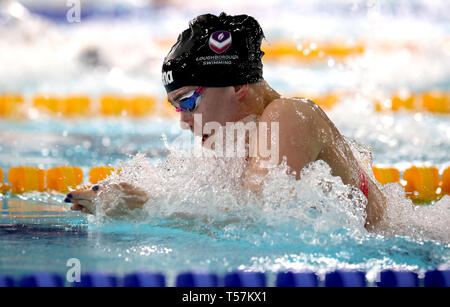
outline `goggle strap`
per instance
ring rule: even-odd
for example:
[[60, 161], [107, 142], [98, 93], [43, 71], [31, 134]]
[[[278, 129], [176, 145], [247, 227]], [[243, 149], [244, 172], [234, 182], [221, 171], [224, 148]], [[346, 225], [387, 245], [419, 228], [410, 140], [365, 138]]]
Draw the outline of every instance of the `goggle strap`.
[[201, 95], [205, 89], [205, 87], [201, 86], [197, 89], [197, 91], [196, 92]]

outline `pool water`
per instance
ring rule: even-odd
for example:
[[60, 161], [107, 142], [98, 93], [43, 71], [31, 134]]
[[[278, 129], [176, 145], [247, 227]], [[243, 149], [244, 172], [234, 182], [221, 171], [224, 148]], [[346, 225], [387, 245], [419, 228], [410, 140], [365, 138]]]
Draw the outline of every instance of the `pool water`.
[[[122, 120], [103, 132], [93, 127], [92, 133], [74, 131], [79, 124], [54, 121], [52, 129], [41, 131], [39, 138], [33, 137], [41, 123], [22, 125], [21, 133], [31, 142], [1, 146], [6, 158], [14, 151], [19, 153], [24, 165], [39, 160], [38, 166], [47, 168], [62, 164], [82, 165], [87, 175], [89, 167], [101, 164], [119, 165], [120, 159], [129, 163], [122, 165], [124, 176], [136, 174], [136, 164], [145, 166], [136, 180], [156, 193], [141, 217], [117, 221], [99, 218], [88, 218], [82, 214], [70, 211], [63, 194], [31, 193], [15, 196], [3, 196], [0, 226], [2, 245], [0, 271], [18, 276], [31, 271], [52, 271], [63, 273], [67, 272], [66, 261], [71, 258], [79, 258], [83, 271], [100, 271], [122, 274], [143, 270], [164, 272], [171, 279], [179, 272], [195, 269], [221, 273], [236, 269], [261, 270], [269, 273], [290, 269], [309, 269], [322, 273], [337, 268], [356, 268], [366, 270], [373, 279], [379, 270], [392, 267], [416, 270], [425, 270], [448, 264], [450, 259], [448, 236], [449, 198], [427, 207], [422, 206], [413, 211], [414, 206], [401, 194], [402, 188], [393, 186], [389, 194], [394, 206], [404, 206], [411, 219], [405, 223], [422, 225], [410, 228], [399, 225], [396, 233], [382, 235], [365, 232], [363, 220], [350, 210], [337, 211], [342, 205], [335, 196], [326, 197], [314, 189], [313, 180], [305, 179], [298, 185], [298, 193], [286, 200], [270, 199], [270, 195], [280, 193], [287, 184], [296, 185], [291, 179], [280, 176], [271, 179], [272, 186], [266, 190], [268, 200], [262, 202], [247, 200], [239, 204], [239, 198], [203, 185], [208, 181], [213, 185], [229, 174], [224, 171], [216, 178], [218, 167], [205, 165], [200, 171], [194, 162], [183, 166], [172, 164], [179, 176], [164, 182], [163, 167], [158, 167], [169, 154], [160, 136], [163, 131], [176, 131], [178, 123], [146, 124]], [[170, 188], [179, 180], [186, 182], [190, 176], [203, 176], [206, 182], [187, 183], [184, 190]], [[312, 173], [313, 178], [335, 180], [325, 169]], [[56, 148], [56, 152], [49, 151], [48, 156], [43, 156], [38, 144], [33, 144], [32, 140], [45, 142], [45, 148]], [[17, 164], [17, 158], [2, 159], [3, 168]], [[194, 218], [185, 219], [174, 217], [173, 212], [191, 213]], [[328, 212], [308, 212], [312, 202]], [[145, 177], [144, 172], [152, 172], [161, 182], [144, 184], [157, 179]], [[139, 140], [133, 148], [124, 147], [133, 139]], [[2, 122], [3, 126], [11, 125], [17, 132], [17, 123]], [[137, 151], [146, 153], [147, 157], [134, 157]], [[236, 215], [241, 219], [235, 222], [225, 222]], [[417, 221], [424, 217], [428, 220], [428, 225]], [[394, 211], [391, 215], [400, 217], [402, 211]], [[226, 208], [231, 208], [231, 213], [223, 214]], [[2, 137], [9, 134], [5, 126]], [[263, 205], [263, 212], [255, 212], [262, 207], [253, 206]], [[346, 188], [337, 182], [338, 189]], [[169, 143], [172, 138], [169, 132], [167, 136]], [[62, 131], [68, 132], [61, 138]], [[90, 146], [79, 145], [89, 142]], [[139, 130], [140, 135], [132, 135]], [[107, 137], [109, 142], [101, 141]]]
[[[176, 119], [152, 117], [142, 119], [93, 117], [81, 119], [67, 119], [41, 115], [24, 120], [0, 119], [0, 167], [6, 170], [13, 166], [30, 165], [46, 169], [61, 165], [79, 166], [83, 169], [86, 181], [90, 167], [108, 164], [122, 167], [122, 173], [109, 181], [127, 180], [144, 187], [153, 196], [145, 208], [130, 218], [111, 220], [103, 216], [91, 217], [70, 210], [61, 193], [33, 193], [0, 196], [2, 203], [0, 218], [0, 273], [19, 276], [32, 271], [51, 271], [66, 274], [68, 258], [79, 258], [83, 272], [100, 271], [121, 274], [136, 271], [159, 271], [172, 278], [179, 272], [195, 269], [222, 273], [240, 269], [272, 273], [290, 269], [310, 269], [321, 274], [339, 268], [361, 269], [367, 271], [369, 280], [376, 278], [376, 272], [386, 268], [400, 268], [420, 271], [450, 265], [450, 196], [426, 205], [414, 206], [405, 196], [400, 186], [393, 184], [384, 187], [389, 200], [388, 231], [371, 234], [364, 229], [364, 211], [351, 201], [340, 201], [342, 195], [359, 195], [330, 174], [326, 165], [316, 163], [306, 170], [299, 182], [285, 175], [282, 167], [273, 171], [267, 179], [262, 200], [242, 192], [237, 184], [242, 165], [237, 160], [229, 164], [219, 159], [192, 160], [179, 158], [165, 143], [173, 144], [191, 136], [180, 128]], [[414, 11], [398, 16], [414, 29], [435, 29], [432, 39], [419, 30], [406, 39], [428, 43], [414, 54], [396, 53], [383, 54], [374, 49], [359, 58], [336, 64], [265, 63], [265, 80], [285, 94], [307, 89], [325, 91], [340, 88], [354, 91], [355, 95], [344, 100], [327, 114], [346, 137], [372, 147], [374, 164], [392, 165], [402, 170], [413, 164], [431, 164], [443, 171], [450, 163], [450, 116], [421, 113], [376, 113], [367, 93], [406, 87], [418, 92], [430, 88], [450, 90], [450, 54], [445, 50], [433, 49], [433, 41], [449, 39], [450, 24], [439, 18], [439, 11], [430, 3], [426, 16], [418, 20], [413, 19]], [[155, 21], [133, 20], [132, 42], [126, 39], [130, 32], [121, 30], [126, 20], [113, 20], [111, 27], [117, 31], [107, 32], [105, 24], [92, 20], [74, 28], [50, 24], [47, 35], [58, 45], [70, 36], [73, 56], [95, 40], [111, 68], [91, 71], [78, 62], [65, 65], [64, 51], [59, 51], [60, 56], [52, 60], [46, 51], [47, 44], [37, 39], [24, 49], [25, 43], [12, 34], [27, 31], [31, 19], [20, 25], [10, 25], [1, 49], [6, 62], [19, 49], [17, 65], [0, 73], [0, 91], [16, 91], [31, 95], [42, 91], [64, 93], [81, 91], [94, 96], [109, 91], [120, 93], [141, 92], [163, 95], [159, 75], [161, 56], [153, 49], [149, 51], [144, 37], [161, 22], [161, 12], [150, 11]], [[324, 39], [332, 34], [329, 25], [340, 25], [339, 32], [351, 37], [362, 35], [378, 41], [391, 25], [388, 38], [397, 39], [403, 27], [382, 10], [370, 9], [361, 13], [358, 8], [350, 13], [335, 2], [334, 15], [321, 24], [324, 19], [317, 7], [311, 6], [300, 23], [288, 7], [281, 12], [291, 23], [274, 23], [275, 18], [260, 10], [255, 10], [269, 38], [294, 35], [305, 36], [306, 29], [299, 27], [296, 33], [291, 24], [317, 25], [310, 32]], [[160, 31], [170, 35], [185, 27], [190, 17], [172, 8], [173, 27], [166, 25]], [[120, 46], [108, 50], [113, 35], [137, 54], [135, 59], [125, 59]], [[333, 191], [327, 195], [316, 186], [323, 180], [333, 182]], [[358, 15], [359, 33], [346, 21], [348, 13]], [[32, 69], [24, 59], [30, 56], [30, 49], [39, 60]], [[403, 59], [409, 56], [415, 59], [415, 66]], [[147, 63], [150, 71], [140, 66]], [[199, 12], [189, 12], [193, 17]]]
[[[375, 272], [384, 268], [398, 268], [420, 270], [436, 267], [449, 262], [448, 245], [442, 243], [399, 237], [388, 238], [367, 234], [361, 237], [345, 238], [346, 234], [332, 233], [333, 240], [318, 236], [314, 237], [312, 233], [286, 242], [260, 242], [256, 243], [237, 239], [217, 239], [216, 234], [194, 228], [188, 229], [179, 225], [164, 226], [168, 221], [160, 221], [163, 226], [127, 223], [110, 223], [97, 227], [89, 226], [85, 218], [71, 212], [63, 211], [61, 207], [48, 205], [44, 203], [11, 199], [3, 203], [1, 231], [2, 239], [2, 254], [1, 271], [17, 277], [32, 271], [51, 271], [63, 273], [67, 272], [66, 261], [71, 258], [78, 258], [81, 262], [83, 272], [98, 271], [122, 274], [137, 271], [152, 271], [165, 272], [171, 279], [177, 273], [188, 270], [197, 269], [221, 273], [236, 269], [261, 270], [269, 273], [290, 269], [312, 269], [321, 274], [334, 268], [354, 268], [366, 270], [375, 278]], [[48, 206], [47, 211], [40, 209], [36, 212], [36, 206]], [[258, 230], [252, 230], [259, 235]]]

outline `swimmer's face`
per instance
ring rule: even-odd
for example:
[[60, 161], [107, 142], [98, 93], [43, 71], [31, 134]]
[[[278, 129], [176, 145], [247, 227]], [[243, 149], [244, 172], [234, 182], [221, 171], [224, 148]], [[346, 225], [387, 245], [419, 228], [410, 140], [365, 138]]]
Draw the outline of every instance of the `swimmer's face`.
[[[204, 126], [209, 122], [216, 122], [223, 126], [225, 126], [227, 122], [234, 122], [239, 120], [238, 97], [234, 86], [230, 86], [228, 87], [206, 87], [201, 96], [201, 101], [197, 109], [193, 112], [185, 111], [180, 112], [180, 124], [183, 129], [189, 129], [205, 139], [210, 135], [203, 135]], [[199, 86], [186, 86], [171, 92], [168, 95], [169, 101], [175, 102], [185, 94], [197, 89]], [[194, 115], [198, 114], [201, 115], [201, 122], [194, 122]]]

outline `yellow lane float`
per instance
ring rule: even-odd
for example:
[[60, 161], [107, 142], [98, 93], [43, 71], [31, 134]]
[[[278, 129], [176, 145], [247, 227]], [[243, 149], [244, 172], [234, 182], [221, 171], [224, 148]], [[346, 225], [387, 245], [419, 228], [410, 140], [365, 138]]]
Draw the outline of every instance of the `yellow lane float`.
[[[36, 167], [24, 166], [9, 168], [8, 175], [8, 184], [3, 184], [3, 170], [0, 168], [0, 192], [10, 191], [13, 193], [21, 193], [35, 191], [42, 192], [48, 190], [54, 190], [62, 193], [66, 193], [71, 189], [86, 189], [90, 188], [92, 184], [96, 184], [114, 173], [118, 174], [121, 170], [112, 166], [101, 166], [91, 168], [89, 174], [89, 181], [83, 185], [83, 172], [80, 167], [63, 166], [52, 168], [45, 171]], [[441, 179], [439, 177], [439, 170], [435, 167], [413, 166], [405, 170], [403, 174], [403, 180], [401, 180], [400, 171], [394, 167], [373, 166], [373, 172], [375, 177], [381, 184], [394, 183], [401, 183], [408, 197], [412, 199], [414, 203], [428, 203], [445, 195], [450, 195], [450, 167], [444, 170]]]
[[395, 168], [383, 167], [378, 167], [374, 166], [372, 169], [375, 177], [377, 181], [384, 185], [384, 184], [391, 183], [400, 183], [400, 172], [399, 170]]
[[79, 185], [83, 183], [83, 173], [80, 167], [63, 166], [52, 168], [47, 170], [46, 175], [47, 185], [47, 189], [57, 191], [63, 193], [69, 192], [69, 188], [74, 188]]
[[448, 168], [444, 170], [442, 177], [441, 188], [441, 195], [446, 195], [444, 194], [450, 195], [450, 167], [448, 167]]
[[128, 107], [127, 109], [130, 115], [139, 117], [140, 116], [145, 116], [154, 113], [156, 108], [156, 99], [153, 97], [141, 95], [140, 96], [136, 96], [129, 98], [127, 106]]
[[156, 105], [156, 100], [154, 97], [142, 95], [138, 95], [130, 97], [123, 97], [115, 95], [105, 95], [100, 98], [100, 111], [103, 115], [112, 116], [135, 116], [137, 117], [149, 115], [155, 111]]
[[102, 166], [98, 167], [92, 167], [89, 173], [89, 182], [93, 184], [97, 184], [98, 182], [103, 180], [105, 179], [114, 172], [119, 173], [120, 171], [121, 170], [111, 166]]
[[332, 109], [335, 105], [345, 97], [345, 93], [334, 91], [336, 92], [323, 93], [325, 94], [299, 93], [293, 95], [294, 97], [305, 98], [312, 100], [324, 110], [328, 110]]
[[50, 95], [38, 95], [33, 98], [33, 107], [44, 110], [49, 112], [66, 116], [71, 116], [75, 115], [80, 116], [85, 116], [90, 114], [90, 104], [91, 100], [90, 97], [82, 95], [69, 95], [65, 97], [61, 97]]
[[398, 93], [396, 93], [392, 96], [391, 101], [392, 105], [391, 107], [393, 111], [398, 111], [404, 109], [409, 110], [413, 110], [417, 109], [416, 105], [415, 104], [415, 97], [409, 93], [402, 94]]
[[114, 116], [126, 115], [125, 104], [125, 99], [121, 97], [110, 95], [105, 95], [100, 98], [100, 111], [103, 115]]
[[62, 113], [69, 116], [72, 115], [90, 115], [90, 107], [91, 101], [90, 97], [81, 95], [76, 95], [78, 96], [68, 96], [64, 98], [63, 99], [63, 108]]
[[10, 117], [16, 115], [17, 115], [20, 106], [22, 106], [24, 102], [24, 99], [22, 95], [14, 94], [0, 94], [0, 117]]
[[19, 167], [10, 168], [8, 172], [8, 181], [12, 187], [11, 192], [16, 194], [35, 191], [42, 192], [45, 190], [45, 170], [34, 167], [26, 166], [21, 166]]
[[0, 167], [0, 193], [4, 193], [10, 190], [10, 186], [6, 184], [3, 183], [4, 179], [4, 174], [2, 169]]
[[407, 196], [411, 198], [415, 202], [429, 202], [436, 199], [439, 195], [438, 190], [440, 181], [439, 178], [439, 170], [435, 167], [422, 167], [412, 166], [404, 171], [403, 180], [407, 182], [404, 188]]
[[265, 54], [262, 60], [289, 60], [310, 61], [327, 60], [331, 57], [338, 59], [356, 55], [362, 55], [365, 51], [365, 47], [362, 43], [350, 41], [333, 41], [329, 42], [309, 41], [296, 42], [291, 40], [280, 40], [273, 42], [263, 42], [261, 49]]
[[[106, 116], [118, 116], [141, 117], [152, 115], [156, 115], [166, 117], [176, 117], [178, 114], [170, 104], [166, 98], [143, 95], [131, 95], [127, 96], [113, 95], [103, 95], [98, 99], [99, 113]], [[390, 111], [430, 112], [440, 114], [450, 114], [450, 93], [442, 91], [431, 90], [420, 93], [412, 93], [406, 90], [402, 90], [393, 93], [387, 99], [379, 97], [374, 99], [375, 110], [379, 112]], [[91, 98], [86, 95], [69, 95], [65, 96], [45, 95], [37, 95], [32, 98], [32, 107], [60, 116], [90, 116], [94, 114], [94, 110], [91, 105]], [[329, 92], [320, 94], [307, 92], [295, 93], [289, 96], [307, 98], [311, 99], [325, 110], [329, 110], [338, 104], [343, 98], [350, 97], [352, 93], [348, 91], [343, 91], [335, 90]], [[26, 106], [23, 96], [10, 94], [0, 94], [0, 117], [17, 117]]]
[[450, 195], [450, 166], [444, 171], [440, 181], [439, 176], [439, 170], [435, 167], [423, 167], [413, 166], [405, 170], [403, 174], [403, 180], [400, 180], [400, 172], [398, 169], [390, 167], [385, 167], [373, 166], [373, 172], [376, 180], [382, 184], [393, 183], [401, 183], [408, 197], [412, 199], [416, 203], [428, 203], [434, 200], [436, 200], [445, 195]]
[[450, 113], [450, 94], [440, 91], [427, 91], [422, 94], [422, 103], [423, 109], [430, 112], [437, 113]]
[[442, 91], [433, 90], [420, 93], [411, 93], [407, 91], [402, 91], [394, 93], [389, 97], [391, 98], [381, 101], [378, 99], [374, 99], [375, 107], [376, 111], [380, 112], [383, 111], [403, 111], [422, 112], [426, 112], [446, 114], [450, 113], [450, 93]]

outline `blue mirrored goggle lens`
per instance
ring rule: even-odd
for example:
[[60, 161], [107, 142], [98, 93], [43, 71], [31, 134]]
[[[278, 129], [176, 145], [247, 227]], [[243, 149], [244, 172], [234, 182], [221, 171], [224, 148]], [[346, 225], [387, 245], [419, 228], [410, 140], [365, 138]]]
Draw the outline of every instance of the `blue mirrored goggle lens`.
[[[193, 91], [193, 94], [189, 97], [180, 99], [179, 106], [174, 105], [174, 106], [177, 110], [178, 111], [193, 111], [197, 108], [199, 103], [200, 103], [200, 94], [195, 91]], [[190, 93], [187, 96], [186, 94], [187, 97]]]
[[184, 99], [180, 101], [180, 106], [182, 109], [192, 111], [195, 107], [196, 105], [196, 101], [198, 97], [198, 95], [194, 94], [194, 95], [188, 98]]

